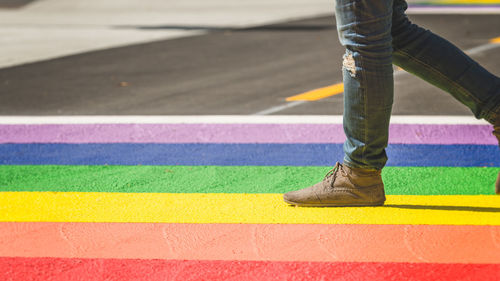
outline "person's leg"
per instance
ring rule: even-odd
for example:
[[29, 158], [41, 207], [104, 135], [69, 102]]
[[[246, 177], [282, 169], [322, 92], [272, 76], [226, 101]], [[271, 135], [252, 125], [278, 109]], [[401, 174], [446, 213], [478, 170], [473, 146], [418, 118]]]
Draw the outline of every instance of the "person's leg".
[[405, 14], [407, 3], [403, 0], [394, 0], [392, 35], [393, 39], [393, 62], [405, 70], [420, 77], [430, 83], [444, 90], [452, 95], [459, 101], [468, 107], [478, 119], [482, 118], [493, 124], [500, 113], [500, 78], [492, 74], [485, 69], [450, 42], [436, 35], [430, 31], [411, 23]]
[[[495, 124], [494, 125], [494, 129], [493, 133], [497, 139], [500, 146], [500, 114], [498, 118], [497, 116], [497, 120]], [[500, 173], [499, 171], [495, 185], [495, 193], [500, 195]]]
[[[404, 13], [408, 4], [403, 0], [394, 0], [392, 33], [393, 39], [393, 60], [395, 64], [453, 95], [459, 101], [468, 107], [477, 118], [482, 118], [494, 125], [494, 134], [500, 143], [500, 78], [492, 74], [485, 69], [450, 42], [410, 22]], [[495, 192], [500, 195], [500, 172], [496, 180]]]
[[336, 18], [339, 37], [341, 44], [346, 47], [343, 63], [344, 101], [344, 129], [347, 139], [344, 145], [345, 158], [344, 162], [347, 166], [355, 168], [375, 169], [379, 170], [383, 168], [387, 160], [385, 149], [388, 142], [388, 129], [393, 100], [393, 94], [392, 37], [391, 33], [393, 0], [336, 0]]
[[347, 138], [344, 147], [345, 154], [344, 165], [338, 163], [332, 171], [320, 182], [308, 188], [284, 194], [284, 200], [288, 203], [301, 206], [374, 206], [384, 204], [385, 200], [384, 188], [380, 171], [387, 161], [385, 150], [388, 139], [388, 130], [393, 98], [392, 40], [391, 36], [392, 16], [392, 0], [336, 0], [336, 9], [337, 27], [341, 43], [346, 47], [343, 63], [344, 91], [344, 128]]

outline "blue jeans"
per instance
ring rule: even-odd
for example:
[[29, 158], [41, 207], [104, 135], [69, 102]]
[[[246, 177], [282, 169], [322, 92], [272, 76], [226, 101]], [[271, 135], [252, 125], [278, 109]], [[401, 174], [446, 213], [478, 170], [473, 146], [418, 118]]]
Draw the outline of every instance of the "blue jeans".
[[469, 108], [477, 118], [482, 118], [493, 124], [500, 111], [500, 79], [489, 72], [448, 41], [410, 22], [405, 14], [407, 3], [403, 0], [336, 0], [336, 19], [340, 42], [346, 47], [343, 63], [344, 101], [344, 112], [343, 119], [344, 129], [347, 139], [344, 145], [345, 158], [344, 163], [349, 166], [359, 168], [382, 169], [387, 161], [386, 149], [388, 142], [388, 130], [393, 101], [393, 63], [448, 92]]

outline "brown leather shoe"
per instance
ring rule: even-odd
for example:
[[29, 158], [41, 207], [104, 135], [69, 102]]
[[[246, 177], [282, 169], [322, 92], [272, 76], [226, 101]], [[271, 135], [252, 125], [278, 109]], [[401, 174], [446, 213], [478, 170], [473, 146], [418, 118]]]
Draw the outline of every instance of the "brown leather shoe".
[[384, 186], [383, 184], [380, 170], [372, 170], [348, 167], [337, 162], [335, 166], [325, 177], [322, 181], [312, 186], [296, 191], [289, 192], [284, 194], [284, 201], [290, 204], [298, 206], [318, 207], [337, 206], [379, 206], [384, 204], [385, 200]]
[[[494, 125], [494, 128], [493, 135], [495, 135], [499, 143], [499, 147], [500, 145], [500, 115], [498, 115], [496, 121]], [[500, 171], [499, 173], [496, 181], [495, 188], [495, 193], [499, 195], [500, 195]]]

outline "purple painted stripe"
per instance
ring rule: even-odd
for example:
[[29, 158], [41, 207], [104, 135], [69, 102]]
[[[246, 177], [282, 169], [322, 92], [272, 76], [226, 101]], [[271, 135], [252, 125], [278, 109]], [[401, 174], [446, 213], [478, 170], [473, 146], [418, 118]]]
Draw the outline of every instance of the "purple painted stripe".
[[[77, 125], [0, 125], [0, 143], [341, 143], [346, 139], [341, 124], [336, 124], [79, 124]], [[491, 134], [492, 127], [488, 125], [433, 125], [393, 124], [390, 128], [390, 143], [417, 144], [466, 144], [497, 145], [497, 141]]]

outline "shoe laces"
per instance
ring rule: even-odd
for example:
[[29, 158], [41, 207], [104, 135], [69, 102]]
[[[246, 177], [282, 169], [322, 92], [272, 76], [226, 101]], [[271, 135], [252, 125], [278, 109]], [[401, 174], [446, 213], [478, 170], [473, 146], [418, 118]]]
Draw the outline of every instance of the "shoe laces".
[[332, 178], [330, 185], [333, 186], [334, 183], [336, 179], [338, 172], [340, 171], [343, 176], [347, 176], [347, 173], [343, 170], [342, 166], [343, 165], [338, 162], [336, 162], [336, 164], [333, 169], [332, 169], [325, 175], [324, 180], [326, 180], [330, 178]]

